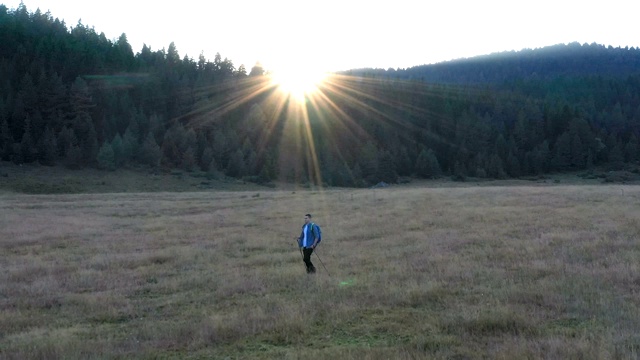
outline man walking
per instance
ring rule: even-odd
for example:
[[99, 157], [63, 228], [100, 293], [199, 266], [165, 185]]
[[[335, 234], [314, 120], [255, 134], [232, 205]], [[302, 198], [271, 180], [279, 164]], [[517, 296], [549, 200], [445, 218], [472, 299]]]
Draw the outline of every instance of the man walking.
[[298, 246], [302, 249], [303, 255], [303, 260], [305, 264], [307, 273], [311, 274], [317, 272], [311, 260], [311, 256], [313, 252], [319, 241], [319, 233], [317, 227], [314, 223], [311, 222], [312, 215], [307, 213], [304, 217], [304, 221], [305, 223], [302, 227], [302, 232], [298, 240]]

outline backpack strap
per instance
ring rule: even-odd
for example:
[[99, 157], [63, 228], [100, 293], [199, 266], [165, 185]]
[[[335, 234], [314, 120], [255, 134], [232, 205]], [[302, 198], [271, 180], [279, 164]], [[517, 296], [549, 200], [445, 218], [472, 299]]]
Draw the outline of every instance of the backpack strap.
[[310, 223], [311, 227], [311, 232], [313, 237], [314, 236], [314, 232], [312, 231], [316, 228], [316, 224], [312, 222]]

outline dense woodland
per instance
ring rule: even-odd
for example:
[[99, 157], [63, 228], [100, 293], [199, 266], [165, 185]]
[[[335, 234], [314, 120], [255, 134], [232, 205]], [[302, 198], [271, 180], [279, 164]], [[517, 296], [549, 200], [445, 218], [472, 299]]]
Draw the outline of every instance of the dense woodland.
[[596, 44], [573, 44], [489, 55], [403, 69], [358, 69], [334, 76], [322, 86], [323, 101], [309, 100], [301, 110], [292, 99], [277, 100], [278, 93], [259, 64], [248, 70], [217, 54], [211, 61], [202, 54], [197, 58], [180, 57], [176, 43], [169, 43], [167, 49], [153, 50], [145, 46], [135, 54], [124, 33], [116, 41], [80, 22], [72, 27], [46, 13], [29, 11], [24, 5], [12, 10], [0, 4], [0, 159], [18, 164], [30, 163], [74, 169], [93, 167], [113, 171], [126, 166], [164, 171], [201, 172], [215, 178], [237, 178], [264, 183], [276, 180], [303, 183], [323, 183], [330, 186], [366, 186], [382, 181], [393, 183], [404, 177], [436, 178], [447, 175], [456, 179], [530, 177], [556, 172], [597, 169], [606, 170], [636, 169], [640, 156], [640, 49], [607, 47]]

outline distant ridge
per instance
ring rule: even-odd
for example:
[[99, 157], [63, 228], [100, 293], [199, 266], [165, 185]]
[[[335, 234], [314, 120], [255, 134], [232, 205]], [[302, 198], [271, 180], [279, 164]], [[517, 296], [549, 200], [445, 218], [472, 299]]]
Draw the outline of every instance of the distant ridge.
[[428, 82], [460, 84], [465, 83], [498, 83], [520, 79], [549, 79], [561, 76], [584, 76], [623, 77], [640, 73], [640, 49], [632, 47], [618, 48], [596, 44], [580, 44], [576, 42], [568, 44], [560, 44], [541, 48], [502, 52], [468, 58], [458, 59], [433, 64], [416, 66], [405, 69], [355, 69], [344, 73], [362, 76], [389, 77], [397, 79], [414, 79]]

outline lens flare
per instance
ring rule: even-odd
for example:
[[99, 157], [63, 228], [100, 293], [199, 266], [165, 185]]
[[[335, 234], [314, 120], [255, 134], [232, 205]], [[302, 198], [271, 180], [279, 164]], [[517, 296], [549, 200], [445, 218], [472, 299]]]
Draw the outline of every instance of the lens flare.
[[295, 67], [287, 67], [273, 72], [271, 75], [272, 83], [282, 92], [286, 95], [300, 102], [305, 102], [308, 98], [318, 92], [320, 87], [328, 74], [321, 72], [315, 72], [308, 69], [302, 69]]

